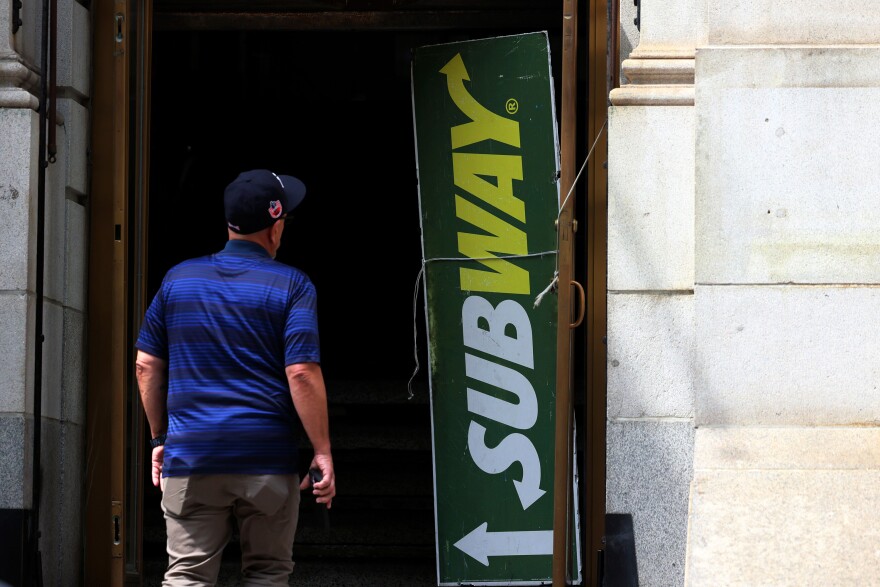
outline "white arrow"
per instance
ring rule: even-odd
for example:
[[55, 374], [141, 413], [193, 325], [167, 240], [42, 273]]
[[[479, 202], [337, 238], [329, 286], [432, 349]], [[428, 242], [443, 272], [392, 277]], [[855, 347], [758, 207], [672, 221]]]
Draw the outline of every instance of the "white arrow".
[[553, 555], [552, 530], [536, 531], [488, 532], [487, 527], [489, 523], [485, 522], [479, 526], [453, 545], [485, 566], [489, 566], [488, 556]]
[[513, 463], [521, 462], [523, 471], [523, 480], [512, 480], [524, 510], [528, 508], [547, 492], [540, 488], [541, 474], [541, 468], [539, 456], [534, 446], [526, 436], [518, 433], [511, 434], [506, 437], [494, 448], [487, 447], [485, 443], [486, 428], [472, 420], [469, 425], [468, 438], [468, 446], [474, 463], [483, 471], [490, 474], [496, 474], [506, 471]]

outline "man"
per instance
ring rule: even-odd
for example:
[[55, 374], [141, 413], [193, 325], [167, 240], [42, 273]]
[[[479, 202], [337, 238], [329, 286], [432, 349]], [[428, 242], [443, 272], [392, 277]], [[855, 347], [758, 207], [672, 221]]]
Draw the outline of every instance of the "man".
[[[137, 379], [152, 438], [152, 481], [163, 489], [162, 506], [166, 519], [169, 560], [163, 587], [216, 584], [223, 549], [231, 537], [233, 517], [238, 523], [242, 554], [243, 585], [286, 585], [293, 568], [292, 547], [297, 523], [300, 491], [311, 486], [318, 502], [330, 507], [335, 493], [335, 477], [330, 443], [325, 386], [320, 365], [315, 288], [305, 273], [274, 260], [289, 215], [303, 200], [306, 190], [301, 180], [260, 169], [242, 173], [225, 189], [224, 200], [229, 239], [222, 252], [177, 264], [167, 273], [146, 314], [137, 343]], [[299, 427], [305, 431], [314, 452], [310, 468], [319, 471], [320, 480], [312, 484], [307, 474], [300, 484], [298, 472]]]

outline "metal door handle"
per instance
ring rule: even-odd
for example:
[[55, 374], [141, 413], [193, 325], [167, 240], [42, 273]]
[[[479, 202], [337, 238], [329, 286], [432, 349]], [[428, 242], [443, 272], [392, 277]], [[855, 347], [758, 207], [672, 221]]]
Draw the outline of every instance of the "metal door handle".
[[582, 286], [579, 282], [573, 280], [569, 283], [574, 286], [578, 289], [579, 307], [579, 314], [577, 319], [575, 323], [569, 325], [571, 329], [576, 328], [582, 324], [585, 314], [585, 294], [584, 290]]

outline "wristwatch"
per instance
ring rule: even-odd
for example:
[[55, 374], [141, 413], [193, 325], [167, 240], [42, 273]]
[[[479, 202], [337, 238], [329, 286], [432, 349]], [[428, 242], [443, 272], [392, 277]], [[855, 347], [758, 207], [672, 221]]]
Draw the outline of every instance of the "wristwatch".
[[164, 433], [150, 440], [150, 446], [154, 449], [159, 446], [164, 445], [166, 441], [167, 435], [168, 434]]

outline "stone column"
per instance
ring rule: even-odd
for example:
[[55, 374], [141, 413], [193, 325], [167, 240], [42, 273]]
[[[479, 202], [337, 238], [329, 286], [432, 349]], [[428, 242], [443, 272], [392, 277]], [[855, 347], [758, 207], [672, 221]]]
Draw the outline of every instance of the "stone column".
[[[56, 161], [46, 169], [42, 371], [40, 543], [45, 584], [66, 584], [80, 575], [85, 382], [84, 373], [85, 346], [86, 276], [88, 110], [85, 106], [90, 84], [89, 10], [73, 0], [59, 0], [57, 55], [58, 116]], [[11, 0], [0, 0], [0, 247], [0, 421], [0, 550], [4, 551], [0, 580], [20, 585], [19, 566], [23, 556], [22, 525], [33, 508], [34, 354], [35, 350], [37, 214], [39, 155], [39, 122], [41, 2], [24, 2], [20, 14], [23, 24], [13, 33]]]
[[33, 391], [34, 268], [35, 252], [38, 125], [38, 104], [39, 76], [36, 68], [17, 52], [16, 41], [25, 36], [24, 30], [13, 37], [11, 18], [11, 0], [0, 0], [0, 325], [0, 413], [0, 548], [4, 553], [0, 562], [0, 579], [18, 585], [22, 580], [20, 568], [24, 559], [27, 516], [32, 507]]
[[632, 513], [640, 586], [665, 586], [683, 584], [687, 527], [688, 493], [692, 472], [695, 363], [694, 331], [694, 176], [695, 154], [694, 67], [696, 47], [704, 42], [705, 0], [642, 1], [640, 43], [623, 63], [622, 71], [627, 83], [612, 91], [609, 113], [608, 277], [608, 334], [607, 513]]

